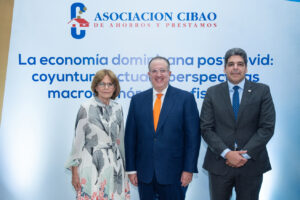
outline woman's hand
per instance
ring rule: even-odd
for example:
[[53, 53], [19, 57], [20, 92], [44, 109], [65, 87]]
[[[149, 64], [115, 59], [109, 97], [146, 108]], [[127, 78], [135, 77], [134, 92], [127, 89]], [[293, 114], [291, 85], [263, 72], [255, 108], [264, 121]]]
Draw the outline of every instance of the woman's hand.
[[72, 167], [72, 184], [74, 188], [77, 192], [81, 190], [80, 178], [78, 174], [77, 169], [79, 167]]

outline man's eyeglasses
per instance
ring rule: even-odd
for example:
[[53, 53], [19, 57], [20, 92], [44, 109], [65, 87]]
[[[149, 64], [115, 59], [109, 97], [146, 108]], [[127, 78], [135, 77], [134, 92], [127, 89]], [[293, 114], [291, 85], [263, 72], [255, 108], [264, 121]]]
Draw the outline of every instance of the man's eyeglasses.
[[149, 71], [153, 74], [157, 74], [158, 72], [162, 73], [162, 74], [167, 72], [169, 70], [163, 69], [157, 69], [159, 70], [156, 69]]
[[114, 84], [112, 83], [107, 83], [101, 82], [96, 85], [100, 86], [102, 88], [106, 88], [106, 87], [110, 89], [113, 88], [114, 88]]

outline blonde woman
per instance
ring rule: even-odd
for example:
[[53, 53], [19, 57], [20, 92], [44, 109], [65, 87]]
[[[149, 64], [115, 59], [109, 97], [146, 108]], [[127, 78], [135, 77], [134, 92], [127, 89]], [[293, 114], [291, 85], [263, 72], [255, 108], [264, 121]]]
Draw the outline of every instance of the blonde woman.
[[120, 89], [119, 81], [114, 73], [106, 68], [97, 72], [94, 77], [92, 83], [91, 88], [95, 95], [94, 97], [81, 105], [76, 119], [75, 132], [70, 158], [68, 159], [66, 167], [72, 171], [72, 183], [77, 193], [77, 200], [125, 200], [129, 199], [129, 183], [124, 168], [124, 127], [123, 114], [121, 105], [113, 100], [119, 95]]

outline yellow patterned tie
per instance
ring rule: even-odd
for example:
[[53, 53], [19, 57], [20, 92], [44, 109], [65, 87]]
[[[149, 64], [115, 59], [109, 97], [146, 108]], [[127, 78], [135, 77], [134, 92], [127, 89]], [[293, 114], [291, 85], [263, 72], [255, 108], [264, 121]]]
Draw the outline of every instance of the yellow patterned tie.
[[156, 100], [154, 104], [153, 112], [154, 126], [155, 131], [156, 131], [158, 123], [160, 113], [161, 107], [161, 98], [163, 94], [156, 94], [157, 96]]

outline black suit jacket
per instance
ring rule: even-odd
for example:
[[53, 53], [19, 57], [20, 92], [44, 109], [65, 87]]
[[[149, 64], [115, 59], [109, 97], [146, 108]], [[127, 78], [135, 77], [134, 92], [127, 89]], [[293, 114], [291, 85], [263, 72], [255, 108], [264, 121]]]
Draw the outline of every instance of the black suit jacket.
[[[259, 175], [271, 169], [270, 163], [266, 147], [266, 145], [274, 133], [275, 119], [275, 111], [269, 87], [266, 85], [259, 83], [254, 83], [246, 80], [238, 114], [237, 120], [235, 120], [232, 106], [229, 94], [228, 83], [225, 82], [209, 88], [203, 103], [201, 113], [200, 120], [202, 135], [208, 146], [203, 166], [203, 168], [214, 174], [221, 175], [226, 175], [233, 172], [233, 170], [239, 170], [243, 173], [250, 175]], [[220, 154], [227, 148], [233, 150], [235, 141], [239, 145], [239, 150], [247, 150], [251, 158], [243, 167], [237, 168], [232, 168], [225, 164], [225, 160]]]

